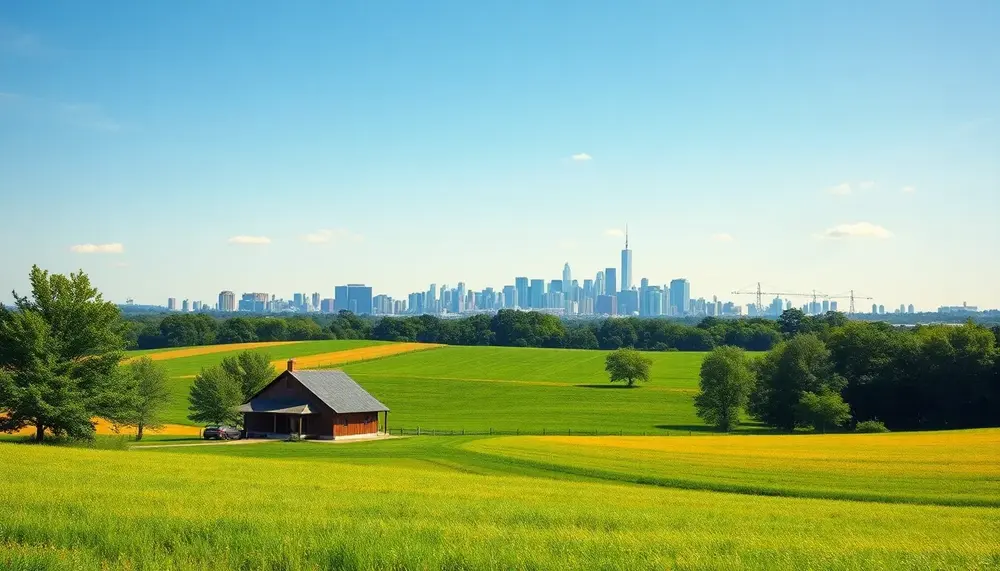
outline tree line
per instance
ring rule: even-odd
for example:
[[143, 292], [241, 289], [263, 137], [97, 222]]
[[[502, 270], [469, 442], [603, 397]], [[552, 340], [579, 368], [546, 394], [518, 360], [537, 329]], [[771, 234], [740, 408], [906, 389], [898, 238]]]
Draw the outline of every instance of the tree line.
[[824, 431], [852, 425], [862, 431], [949, 429], [1000, 426], [1000, 327], [988, 328], [971, 322], [958, 326], [943, 325], [899, 328], [883, 323], [854, 321], [815, 330], [797, 314], [786, 312], [779, 321], [785, 325], [784, 340], [758, 359], [735, 347], [717, 347], [702, 363], [699, 394], [694, 399], [700, 418], [726, 432], [736, 426], [745, 414], [769, 426], [788, 431], [806, 427]]
[[[567, 321], [550, 314], [509, 310], [502, 310], [493, 315], [477, 315], [456, 319], [443, 319], [430, 315], [371, 318], [359, 316], [345, 310], [333, 315], [311, 316], [267, 316], [218, 318], [207, 314], [142, 315], [129, 317], [126, 335], [129, 348], [144, 349], [268, 341], [339, 339], [367, 339], [389, 341], [436, 343], [454, 345], [485, 345], [585, 349], [615, 349], [623, 347], [654, 351], [707, 351], [717, 346], [730, 345], [753, 351], [768, 350], [781, 340], [781, 330], [775, 320], [757, 319], [726, 319], [706, 318], [694, 324], [678, 320], [633, 317], [582, 321]], [[840, 319], [839, 313], [817, 318], [807, 317], [806, 322], [820, 324]]]

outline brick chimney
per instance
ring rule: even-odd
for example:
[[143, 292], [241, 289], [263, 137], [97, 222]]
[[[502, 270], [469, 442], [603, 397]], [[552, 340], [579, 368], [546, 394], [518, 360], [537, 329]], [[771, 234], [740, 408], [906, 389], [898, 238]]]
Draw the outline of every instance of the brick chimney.
[[289, 372], [293, 372], [294, 370], [294, 359], [289, 359], [287, 362], [287, 371]]

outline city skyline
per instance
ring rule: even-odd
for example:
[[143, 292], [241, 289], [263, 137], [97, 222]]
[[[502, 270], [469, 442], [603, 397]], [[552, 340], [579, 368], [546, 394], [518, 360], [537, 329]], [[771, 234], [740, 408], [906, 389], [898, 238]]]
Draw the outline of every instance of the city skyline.
[[[613, 289], [648, 276], [654, 285], [685, 276], [698, 291], [720, 295], [763, 281], [773, 291], [862, 292], [895, 309], [898, 304], [1000, 306], [1000, 266], [988, 262], [1000, 238], [995, 216], [1000, 207], [1000, 78], [991, 66], [1000, 56], [995, 30], [1000, 3], [880, 3], [846, 6], [760, 2], [717, 9], [699, 4], [581, 2], [512, 4], [304, 2], [288, 10], [260, 1], [183, 7], [156, 0], [99, 12], [80, 2], [54, 9], [38, 3], [15, 0], [4, 4], [0, 27], [0, 203], [8, 215], [0, 227], [0, 302], [11, 303], [11, 289], [25, 293], [31, 264], [62, 274], [83, 269], [109, 300], [163, 304], [166, 297], [213, 300], [219, 291], [326, 292], [335, 284], [365, 283], [399, 299], [434, 282], [500, 288], [519, 275], [558, 279], [567, 260], [579, 279], [615, 266]], [[621, 266], [626, 221], [634, 263]]]

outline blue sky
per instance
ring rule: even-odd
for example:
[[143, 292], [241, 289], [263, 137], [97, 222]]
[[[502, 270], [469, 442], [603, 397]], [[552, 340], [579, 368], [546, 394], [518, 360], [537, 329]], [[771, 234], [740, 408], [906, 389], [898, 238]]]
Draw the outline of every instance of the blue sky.
[[636, 279], [689, 278], [694, 296], [732, 298], [727, 292], [759, 282], [786, 291], [860, 292], [892, 307], [905, 302], [925, 308], [961, 303], [1000, 307], [1000, 225], [1000, 2], [420, 2], [110, 2], [100, 3], [11, 1], [0, 9], [0, 281], [3, 302], [14, 288], [24, 292], [31, 263], [62, 273], [83, 268], [110, 299], [164, 304], [167, 296], [214, 301], [218, 291], [319, 292], [330, 298], [335, 284], [364, 282], [396, 297], [437, 284], [502, 287], [518, 275], [557, 280], [566, 261], [580, 280], [618, 262], [625, 222], [630, 228]]

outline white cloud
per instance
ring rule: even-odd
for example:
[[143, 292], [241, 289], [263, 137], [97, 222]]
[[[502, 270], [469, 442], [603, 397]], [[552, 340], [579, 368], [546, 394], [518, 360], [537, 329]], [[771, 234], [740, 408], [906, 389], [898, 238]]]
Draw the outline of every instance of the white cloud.
[[916, 192], [916, 188], [913, 186], [910, 185], [902, 187], [901, 192], [905, 194], [911, 194]]
[[827, 191], [830, 194], [838, 196], [844, 196], [852, 194], [853, 190], [849, 183], [842, 183], [835, 186], [828, 188]]
[[588, 161], [592, 160], [592, 156], [586, 153], [578, 153], [571, 156], [572, 161]]
[[877, 184], [873, 181], [864, 181], [859, 183], [859, 189], [862, 190], [871, 190], [875, 188]]
[[263, 236], [257, 236], [237, 235], [239, 236], [234, 236], [228, 239], [228, 243], [232, 244], [247, 245], [263, 245], [268, 244], [271, 242], [270, 238]]
[[892, 237], [892, 233], [884, 227], [867, 222], [860, 222], [851, 224], [843, 224], [827, 229], [822, 236], [832, 239], [867, 238], [884, 239]]
[[625, 237], [625, 233], [624, 230], [618, 229], [608, 229], [604, 231], [604, 235], [610, 237]]
[[363, 240], [363, 236], [354, 233], [346, 229], [339, 228], [337, 229], [323, 229], [300, 236], [301, 240], [307, 243], [316, 244], [334, 243], [343, 241], [358, 242]]
[[96, 244], [80, 244], [71, 246], [70, 250], [75, 253], [90, 254], [120, 254], [124, 252], [124, 246], [120, 243]]
[[711, 240], [714, 242], [724, 243], [727, 242], [731, 242], [734, 240], [733, 236], [727, 233], [719, 233], [711, 236]]

